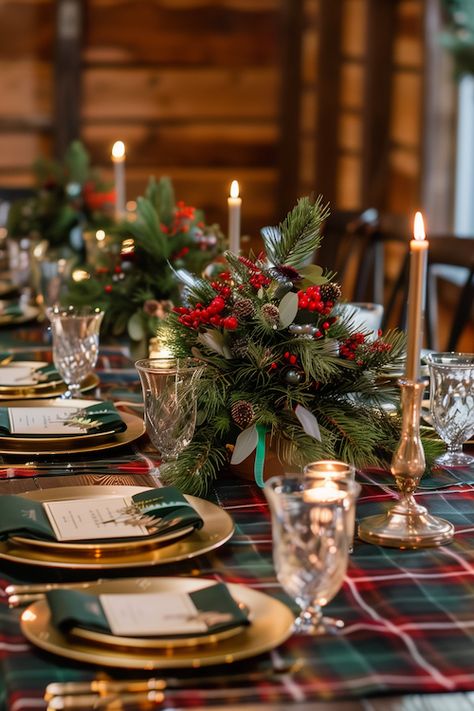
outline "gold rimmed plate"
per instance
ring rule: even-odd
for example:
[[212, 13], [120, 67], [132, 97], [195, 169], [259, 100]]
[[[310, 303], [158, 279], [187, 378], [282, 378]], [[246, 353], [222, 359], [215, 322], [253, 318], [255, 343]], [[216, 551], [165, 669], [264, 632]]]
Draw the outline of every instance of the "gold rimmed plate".
[[[11, 392], [13, 396], [19, 390], [35, 390], [52, 389], [60, 385], [64, 385], [64, 382], [58, 374], [56, 379], [52, 379], [44, 382], [35, 382], [33, 378], [34, 371], [49, 364], [43, 361], [12, 361], [4, 366], [0, 367], [0, 393], [7, 393]], [[21, 367], [30, 369], [32, 376], [30, 381], [22, 382], [15, 384], [2, 382], [2, 374], [8, 370], [15, 367]]]
[[[204, 521], [203, 527], [164, 546], [156, 544], [151, 547], [135, 540], [127, 542], [127, 546], [120, 551], [120, 556], [116, 556], [116, 551], [108, 551], [103, 544], [96, 544], [60, 543], [48, 541], [33, 541], [25, 539], [29, 545], [20, 544], [12, 539], [0, 542], [0, 558], [20, 563], [48, 568], [85, 569], [97, 570], [104, 569], [122, 569], [149, 566], [155, 566], [193, 558], [216, 548], [224, 543], [232, 536], [234, 529], [233, 519], [223, 509], [209, 501], [195, 497], [185, 496]], [[39, 501], [54, 501], [96, 497], [104, 493], [117, 496], [132, 496], [143, 491], [147, 491], [150, 487], [114, 486], [82, 486], [80, 487], [63, 487], [55, 489], [26, 492], [23, 496]], [[87, 551], [79, 546], [90, 546], [94, 548]]]
[[[115, 428], [109, 430], [93, 433], [86, 432], [62, 435], [57, 434], [45, 435], [18, 435], [12, 436], [0, 435], [0, 447], [6, 448], [14, 454], [18, 448], [32, 447], [38, 451], [49, 451], [52, 447], [69, 451], [71, 446], [82, 448], [87, 445], [106, 441], [118, 434]], [[89, 400], [77, 399], [58, 399], [45, 401], [29, 400], [25, 403], [7, 402], [1, 405], [5, 407], [11, 407], [32, 408], [36, 407], [47, 408], [57, 407], [79, 409], [101, 403], [99, 400]], [[126, 424], [123, 413], [120, 413], [122, 420]]]
[[[21, 620], [22, 631], [31, 643], [47, 651], [73, 660], [101, 666], [141, 669], [192, 668], [228, 663], [256, 656], [272, 649], [283, 643], [292, 633], [294, 618], [290, 609], [281, 602], [261, 592], [236, 584], [228, 584], [232, 596], [248, 609], [251, 623], [242, 629], [239, 634], [200, 646], [150, 649], [135, 647], [132, 654], [130, 647], [104, 646], [91, 639], [78, 639], [62, 633], [52, 625], [49, 609], [45, 599], [31, 604], [23, 613]], [[186, 578], [154, 578], [135, 581], [116, 580], [102, 582], [87, 589], [94, 594], [133, 592], [192, 592], [215, 582], [206, 579]], [[148, 581], [148, 586], [143, 588], [144, 580]]]
[[[3, 440], [0, 436], [0, 453], [15, 456], [43, 456], [47, 455], [66, 456], [72, 454], [81, 454], [85, 452], [98, 452], [123, 446], [132, 443], [141, 437], [145, 432], [145, 425], [142, 418], [128, 413], [121, 413], [121, 416], [127, 427], [125, 431], [108, 435], [106, 439], [102, 437], [98, 440], [92, 435], [86, 435], [89, 439], [85, 441], [77, 436], [67, 441], [64, 436], [48, 439], [40, 444], [29, 440], [25, 438], [15, 446], [4, 446]], [[105, 433], [97, 433], [101, 436]]]
[[[19, 536], [13, 536], [9, 539], [12, 543], [42, 551], [51, 552], [58, 556], [75, 554], [96, 557], [103, 554], [111, 555], [129, 551], [152, 548], [177, 539], [189, 534], [194, 530], [194, 526], [189, 526], [180, 530], [142, 538], [133, 538], [117, 541], [109, 540], [101, 542], [85, 542], [71, 541], [59, 542]], [[80, 495], [78, 495], [78, 487], [64, 487], [60, 489], [46, 490], [38, 492], [29, 492], [23, 496], [44, 502], [77, 499], [92, 499], [100, 497], [115, 498], [122, 498], [134, 494], [117, 492], [111, 493], [109, 486], [86, 486], [80, 488]], [[198, 513], [204, 500], [191, 496], [185, 496], [187, 500]], [[138, 487], [122, 487], [126, 489], [136, 489], [133, 493], [138, 493]]]
[[[13, 390], [9, 389], [8, 391], [0, 390], [0, 400], [5, 407], [7, 402], [11, 400], [49, 399], [59, 397], [67, 391], [67, 385], [62, 381], [51, 386], [49, 383], [48, 387], [40, 388], [33, 386], [21, 386]], [[87, 392], [94, 389], [100, 384], [100, 380], [97, 374], [93, 373], [85, 378], [81, 384], [81, 392]]]
[[15, 316], [11, 315], [4, 314], [0, 314], [0, 326], [14, 325], [19, 324], [27, 323], [33, 321], [37, 319], [40, 313], [40, 309], [38, 307], [32, 306], [27, 305], [22, 308], [22, 313]]

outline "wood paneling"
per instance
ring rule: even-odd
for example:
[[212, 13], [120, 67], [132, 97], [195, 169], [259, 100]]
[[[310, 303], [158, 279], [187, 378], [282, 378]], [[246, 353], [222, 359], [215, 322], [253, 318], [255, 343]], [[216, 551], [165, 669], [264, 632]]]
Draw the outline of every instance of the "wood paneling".
[[11, 62], [33, 57], [47, 61], [52, 61], [54, 45], [54, 22], [55, 0], [1, 0], [0, 5], [0, 25], [1, 31], [0, 54], [0, 60], [7, 60]]
[[169, 68], [165, 71], [154, 68], [89, 68], [83, 72], [83, 120], [98, 119], [113, 122], [132, 119], [138, 122], [150, 120], [180, 119], [192, 124], [203, 119], [261, 119], [276, 120], [277, 78], [275, 70], [267, 68], [256, 68], [249, 70], [234, 70], [226, 68], [210, 69], [206, 68], [184, 69]]
[[278, 33], [278, 3], [240, 3], [212, 2], [162, 3], [145, 0], [124, 0], [112, 3], [95, 0], [89, 4], [89, 17], [86, 30], [86, 50], [84, 56], [86, 63], [140, 64], [144, 63], [167, 66], [222, 66], [224, 60], [226, 65], [232, 67], [273, 65], [273, 55]]

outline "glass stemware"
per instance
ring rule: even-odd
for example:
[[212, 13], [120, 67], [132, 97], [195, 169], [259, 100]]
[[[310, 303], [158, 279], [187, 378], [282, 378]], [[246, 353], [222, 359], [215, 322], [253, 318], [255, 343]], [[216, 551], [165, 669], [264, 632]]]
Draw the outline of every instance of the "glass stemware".
[[272, 512], [273, 554], [277, 577], [282, 586], [302, 609], [295, 621], [295, 631], [313, 635], [335, 632], [344, 625], [343, 621], [323, 616], [322, 609], [336, 594], [342, 585], [347, 567], [350, 538], [348, 513], [355, 505], [355, 488], [352, 482], [340, 482], [337, 488], [317, 484], [311, 477], [289, 474], [269, 479], [263, 488]]
[[158, 450], [165, 461], [173, 459], [191, 442], [195, 429], [197, 410], [196, 384], [204, 368], [192, 359], [157, 358], [140, 360], [134, 363], [140, 377], [144, 400], [145, 421], [148, 434], [153, 444]]
[[56, 306], [46, 309], [46, 314], [51, 324], [53, 343], [52, 349], [54, 365], [68, 387], [65, 397], [73, 398], [78, 396], [82, 381], [93, 372], [98, 357], [99, 345], [99, 332], [104, 313], [98, 309], [84, 308], [78, 308], [70, 306], [64, 308]]
[[432, 422], [438, 434], [447, 446], [447, 452], [436, 459], [436, 463], [442, 466], [457, 466], [470, 465], [474, 463], [474, 457], [462, 452], [463, 443], [470, 439], [474, 434], [474, 354], [445, 352], [447, 353], [430, 353], [427, 357], [430, 374], [430, 407]]

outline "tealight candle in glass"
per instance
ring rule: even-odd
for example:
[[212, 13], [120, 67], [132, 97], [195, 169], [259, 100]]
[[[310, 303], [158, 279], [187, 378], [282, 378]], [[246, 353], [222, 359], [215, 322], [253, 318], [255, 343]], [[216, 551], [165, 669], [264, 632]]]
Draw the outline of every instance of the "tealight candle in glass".
[[[351, 488], [353, 497], [356, 499], [360, 492], [360, 486], [355, 483], [355, 468], [351, 465], [345, 462], [338, 460], [319, 460], [310, 463], [303, 469], [305, 477], [312, 479], [316, 487], [326, 489], [331, 488], [334, 490], [343, 490], [347, 489], [346, 484]], [[348, 513], [347, 520], [347, 530], [350, 543], [350, 552], [352, 552], [355, 527], [355, 505], [347, 509]]]

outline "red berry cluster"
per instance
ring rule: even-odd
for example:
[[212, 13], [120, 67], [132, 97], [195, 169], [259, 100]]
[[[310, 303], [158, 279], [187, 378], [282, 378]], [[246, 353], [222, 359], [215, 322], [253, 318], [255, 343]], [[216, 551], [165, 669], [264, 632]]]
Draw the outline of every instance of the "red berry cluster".
[[[286, 367], [290, 365], [294, 367], [301, 367], [299, 360], [297, 355], [293, 354], [288, 351], [286, 351], [283, 356], [285, 362], [283, 365]], [[275, 371], [280, 367], [278, 363], [274, 361], [270, 365], [270, 370]]]
[[179, 319], [180, 323], [190, 328], [197, 329], [203, 325], [211, 325], [215, 327], [221, 327], [227, 330], [236, 330], [239, 324], [237, 319], [233, 316], [223, 316], [221, 315], [226, 306], [225, 300], [220, 296], [216, 296], [207, 307], [199, 303], [194, 308], [178, 307], [173, 308], [175, 312], [180, 314]]
[[[340, 344], [339, 349], [339, 356], [348, 360], [355, 360], [356, 356], [356, 352], [357, 348], [365, 342], [365, 338], [364, 334], [358, 332], [352, 335], [346, 339]], [[356, 362], [361, 366], [362, 362]]]
[[271, 283], [271, 279], [262, 273], [260, 272], [256, 272], [249, 277], [249, 282], [254, 289], [258, 291], [261, 287], [265, 288]]
[[211, 287], [224, 299], [228, 299], [231, 295], [232, 292], [230, 287], [224, 283], [216, 281], [211, 282]]
[[334, 301], [324, 301], [321, 297], [319, 286], [310, 286], [305, 290], [298, 291], [298, 305], [299, 309], [305, 309], [313, 312], [317, 312], [323, 315], [329, 314], [334, 305]]
[[253, 288], [257, 291], [261, 288], [267, 287], [271, 282], [271, 278], [265, 275], [259, 267], [253, 262], [249, 259], [243, 256], [239, 256], [239, 261], [246, 266], [250, 273], [249, 282]]
[[185, 246], [171, 257], [173, 261], [180, 259], [184, 257], [189, 253], [190, 249], [188, 246]]
[[[370, 344], [369, 350], [373, 353], [383, 353], [388, 352], [392, 350], [392, 344], [387, 343], [377, 340]], [[379, 337], [381, 333], [379, 330]]]

